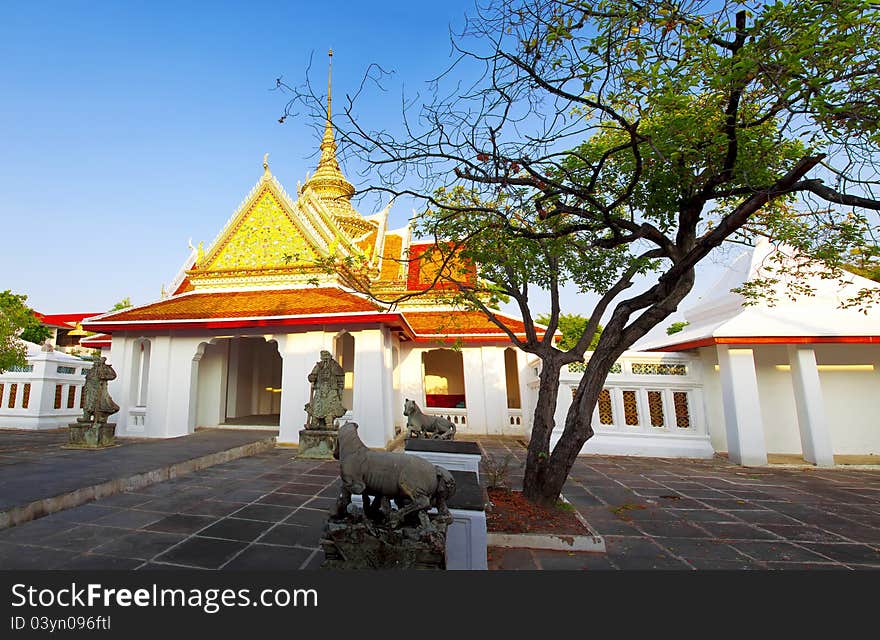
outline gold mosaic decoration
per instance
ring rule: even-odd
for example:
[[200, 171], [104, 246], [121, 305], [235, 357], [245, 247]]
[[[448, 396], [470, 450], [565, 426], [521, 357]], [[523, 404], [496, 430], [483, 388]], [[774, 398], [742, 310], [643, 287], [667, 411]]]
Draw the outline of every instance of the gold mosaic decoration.
[[658, 391], [648, 391], [647, 393], [651, 427], [664, 427], [664, 417], [662, 397], [662, 392]]
[[632, 365], [632, 373], [638, 375], [674, 375], [683, 376], [687, 374], [686, 365], [682, 364], [650, 363], [640, 362], [634, 362]]
[[688, 396], [687, 392], [673, 392], [673, 401], [676, 418], [676, 423], [679, 428], [688, 428], [691, 426], [690, 421], [688, 401]]
[[612, 401], [610, 391], [606, 388], [600, 392], [598, 399], [598, 413], [600, 423], [604, 425], [613, 425], [614, 422]]
[[636, 392], [632, 390], [623, 391], [623, 400], [625, 424], [629, 426], [638, 426], [639, 420]]
[[247, 213], [216, 256], [207, 265], [197, 265], [200, 271], [251, 269], [278, 267], [286, 267], [310, 264], [314, 259], [314, 252], [269, 189], [265, 191]]

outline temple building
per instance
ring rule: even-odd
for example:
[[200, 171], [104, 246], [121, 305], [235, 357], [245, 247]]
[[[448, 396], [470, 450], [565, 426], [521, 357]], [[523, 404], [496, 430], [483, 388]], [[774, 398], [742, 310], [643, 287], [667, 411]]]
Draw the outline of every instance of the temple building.
[[93, 317], [82, 323], [83, 329], [100, 333], [88, 339], [89, 346], [101, 347], [119, 374], [109, 390], [120, 406], [118, 436], [178, 437], [201, 427], [224, 426], [279, 429], [278, 443], [295, 444], [306, 420], [310, 389], [307, 376], [323, 349], [331, 352], [346, 371], [344, 401], [367, 446], [384, 447], [404, 424], [404, 399], [413, 399], [426, 411], [451, 417], [463, 434], [523, 434], [520, 401], [525, 392], [520, 373], [526, 368], [525, 354], [513, 349], [507, 336], [480, 313], [458, 311], [444, 301], [441, 292], [417, 296], [394, 305], [381, 305], [350, 287], [351, 275], [327, 269], [327, 258], [360, 265], [359, 275], [369, 280], [371, 290], [391, 299], [429, 289], [436, 271], [429, 260], [418, 259], [432, 244], [413, 240], [410, 227], [388, 228], [389, 207], [368, 217], [360, 214], [350, 202], [356, 190], [339, 169], [328, 95], [327, 118], [316, 171], [290, 196], [271, 172], [266, 157], [259, 180], [210, 245], [194, 247], [165, 296], [156, 302]]

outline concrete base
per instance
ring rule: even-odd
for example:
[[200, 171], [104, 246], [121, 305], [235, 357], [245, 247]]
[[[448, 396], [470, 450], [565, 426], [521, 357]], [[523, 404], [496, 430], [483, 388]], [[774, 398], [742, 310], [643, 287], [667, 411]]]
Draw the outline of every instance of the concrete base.
[[332, 460], [338, 434], [337, 430], [302, 429], [299, 433], [299, 449], [296, 459]]
[[[713, 457], [715, 452], [712, 446], [708, 435], [650, 434], [640, 433], [608, 433], [597, 430], [594, 436], [586, 442], [580, 454], [616, 455], [654, 457], [701, 458], [708, 459]], [[561, 434], [561, 429], [558, 433], [554, 432], [551, 444], [554, 447]]]
[[417, 439], [419, 440], [407, 440], [405, 444], [405, 453], [421, 457], [450, 471], [463, 471], [475, 473], [479, 481], [479, 467], [482, 455], [476, 442], [456, 441], [430, 440]]

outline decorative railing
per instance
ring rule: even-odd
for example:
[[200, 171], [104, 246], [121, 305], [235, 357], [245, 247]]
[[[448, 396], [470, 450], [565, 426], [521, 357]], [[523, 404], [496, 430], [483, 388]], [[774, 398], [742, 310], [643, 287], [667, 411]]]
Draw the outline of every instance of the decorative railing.
[[523, 423], [523, 413], [521, 409], [516, 409], [508, 408], [507, 415], [508, 413], [508, 426], [513, 429], [519, 431]]
[[145, 431], [147, 410], [145, 406], [131, 407], [128, 412], [128, 418], [127, 429], [128, 431], [137, 432]]
[[[597, 402], [592, 421], [595, 432], [693, 435], [706, 433], [703, 405], [701, 372], [699, 360], [678, 354], [655, 352], [625, 352], [611, 368]], [[566, 365], [561, 373], [560, 384], [563, 389], [567, 386], [573, 395], [586, 369], [586, 361]], [[538, 382], [537, 376], [527, 384], [533, 395], [537, 394]], [[562, 395], [556, 412], [564, 415], [569, 405], [561, 401]]]
[[459, 408], [425, 407], [422, 412], [428, 415], [440, 416], [449, 420], [458, 427], [466, 427], [467, 423], [467, 409]]

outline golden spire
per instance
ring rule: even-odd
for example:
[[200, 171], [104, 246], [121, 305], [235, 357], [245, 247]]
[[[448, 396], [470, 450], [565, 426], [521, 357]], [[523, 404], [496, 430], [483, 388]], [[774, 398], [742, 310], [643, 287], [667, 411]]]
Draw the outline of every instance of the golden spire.
[[345, 178], [341, 172], [336, 156], [336, 146], [331, 118], [332, 60], [332, 48], [328, 53], [329, 58], [328, 79], [327, 112], [324, 134], [320, 145], [321, 155], [315, 173], [306, 181], [305, 188], [310, 189], [336, 216], [359, 217], [350, 204], [350, 199], [355, 192], [355, 188]]

